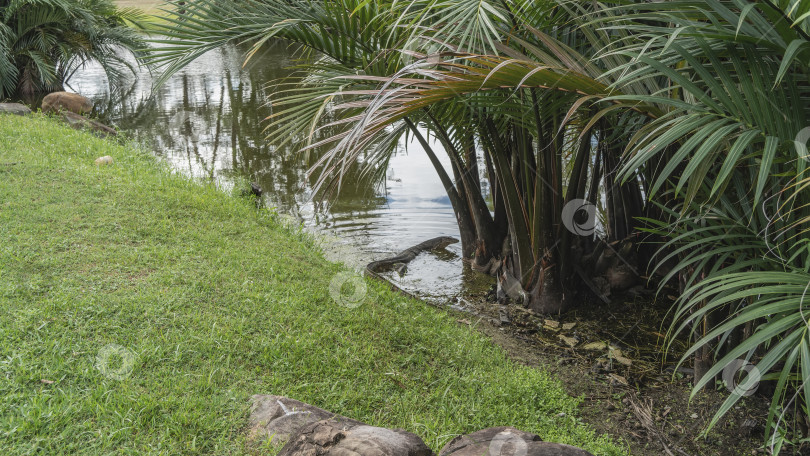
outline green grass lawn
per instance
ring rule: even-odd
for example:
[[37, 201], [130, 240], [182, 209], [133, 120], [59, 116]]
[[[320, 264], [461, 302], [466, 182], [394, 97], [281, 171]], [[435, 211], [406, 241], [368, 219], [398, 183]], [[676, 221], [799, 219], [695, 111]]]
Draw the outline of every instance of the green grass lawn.
[[[358, 308], [343, 307], [330, 298], [329, 283], [342, 268], [326, 261], [308, 236], [284, 227], [271, 212], [171, 172], [135, 146], [117, 144], [77, 132], [44, 117], [0, 116], [0, 455], [44, 454], [250, 454], [244, 436], [250, 394], [263, 393], [286, 395], [374, 425], [403, 428], [416, 433], [436, 450], [454, 435], [496, 425], [512, 425], [551, 440], [582, 446], [599, 455], [625, 452], [604, 436], [597, 436], [577, 419], [578, 400], [567, 396], [559, 383], [542, 371], [517, 365], [476, 330], [456, 323], [457, 316], [405, 298], [369, 281], [367, 295]], [[97, 168], [95, 157], [113, 155], [116, 164]]]

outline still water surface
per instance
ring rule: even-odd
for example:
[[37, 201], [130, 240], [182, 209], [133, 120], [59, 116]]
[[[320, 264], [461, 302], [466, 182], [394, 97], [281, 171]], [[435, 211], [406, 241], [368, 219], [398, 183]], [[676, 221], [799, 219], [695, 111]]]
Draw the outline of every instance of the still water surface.
[[[313, 196], [305, 173], [315, 157], [306, 157], [289, 148], [278, 149], [264, 141], [265, 118], [271, 113], [267, 101], [273, 82], [292, 74], [288, 68], [296, 64], [290, 49], [284, 43], [276, 43], [243, 67], [242, 54], [233, 46], [208, 53], [175, 75], [164, 85], [153, 92], [154, 75], [143, 69], [121, 93], [111, 93], [101, 68], [89, 66], [70, 79], [70, 89], [95, 100], [98, 117], [119, 127], [150, 146], [157, 155], [185, 174], [213, 181], [225, 188], [232, 186], [236, 178], [243, 177], [259, 184], [265, 191], [266, 204], [294, 217], [309, 229], [316, 231], [326, 239], [325, 248], [332, 258], [359, 269], [369, 262], [389, 256], [429, 238], [445, 235], [458, 238], [458, 228], [445, 192], [423, 149], [415, 142], [400, 144], [390, 163], [385, 180], [377, 185], [357, 183], [345, 186], [339, 195], [328, 202]], [[449, 253], [421, 255], [411, 263], [405, 276], [390, 275], [402, 288], [442, 301], [451, 296], [466, 293], [474, 275], [462, 265], [460, 243], [448, 247]]]

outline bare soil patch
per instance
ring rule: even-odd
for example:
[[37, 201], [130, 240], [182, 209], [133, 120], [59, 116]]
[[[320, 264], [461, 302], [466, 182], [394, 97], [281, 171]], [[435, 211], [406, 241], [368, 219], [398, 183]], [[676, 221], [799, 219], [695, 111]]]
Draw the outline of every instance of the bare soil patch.
[[[569, 394], [583, 398], [581, 414], [583, 420], [600, 432], [611, 435], [628, 445], [634, 455], [738, 456], [770, 453], [763, 446], [769, 398], [759, 392], [743, 400], [714, 427], [705, 438], [700, 435], [729, 392], [718, 382], [715, 389], [701, 392], [690, 402], [689, 397], [693, 380], [690, 367], [675, 369], [677, 362], [686, 345], [683, 341], [675, 341], [668, 356], [663, 355], [666, 327], [661, 324], [665, 320], [669, 303], [648, 297], [632, 297], [609, 304], [588, 305], [563, 315], [554, 317], [534, 315], [515, 305], [505, 306], [493, 303], [487, 292], [458, 302], [474, 315], [458, 319], [461, 324], [475, 325], [517, 361], [530, 366], [539, 366], [550, 371], [561, 381]], [[810, 448], [806, 447], [783, 450], [782, 454], [809, 455]], [[603, 349], [595, 348], [602, 343]]]

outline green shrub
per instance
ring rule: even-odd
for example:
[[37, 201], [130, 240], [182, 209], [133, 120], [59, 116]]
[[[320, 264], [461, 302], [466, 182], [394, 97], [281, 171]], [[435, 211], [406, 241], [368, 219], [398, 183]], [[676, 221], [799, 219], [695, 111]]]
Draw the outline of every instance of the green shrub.
[[134, 69], [132, 61], [127, 54], [138, 56], [144, 45], [137, 31], [129, 26], [137, 24], [140, 17], [135, 11], [118, 9], [110, 0], [1, 0], [0, 5], [0, 99], [62, 90], [65, 84], [78, 69], [94, 61], [102, 66], [111, 83], [119, 81], [121, 76]]

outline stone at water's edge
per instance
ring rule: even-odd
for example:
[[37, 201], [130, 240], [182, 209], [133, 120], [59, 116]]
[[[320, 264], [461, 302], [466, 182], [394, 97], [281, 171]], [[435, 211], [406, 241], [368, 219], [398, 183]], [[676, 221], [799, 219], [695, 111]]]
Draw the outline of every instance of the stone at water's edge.
[[45, 113], [71, 112], [77, 114], [82, 114], [91, 112], [93, 108], [93, 104], [91, 100], [78, 94], [65, 92], [55, 92], [47, 95], [43, 98], [41, 109]]
[[[95, 120], [89, 119], [70, 110], [64, 110], [60, 112], [62, 120], [71, 127], [78, 130], [83, 129], [88, 129], [102, 137], [115, 136], [118, 134], [114, 129]], [[30, 109], [24, 105], [17, 103], [0, 103], [0, 114], [8, 114], [25, 115], [33, 113]], [[43, 101], [43, 111], [48, 112], [56, 112], [53, 110], [45, 111], [45, 101]], [[52, 95], [56, 94], [51, 94], [45, 97], [46, 99]], [[58, 94], [65, 93], [60, 91]], [[67, 94], [71, 96], [76, 94]], [[92, 103], [89, 108], [92, 109]], [[91, 101], [87, 100], [88, 104]]]
[[438, 456], [479, 456], [483, 455], [498, 456], [593, 456], [592, 454], [579, 448], [568, 445], [547, 442], [543, 442], [538, 435], [526, 432], [510, 427], [493, 427], [457, 437], [446, 444]]
[[325, 419], [334, 419], [346, 424], [357, 425], [363, 424], [358, 421], [343, 417], [311, 405], [287, 397], [272, 395], [253, 395], [251, 411], [249, 419], [249, 438], [254, 444], [272, 437], [272, 443], [286, 443], [292, 435], [305, 426]]
[[0, 103], [0, 114], [5, 114], [26, 115], [32, 112], [28, 107], [22, 104], [18, 103]]
[[329, 420], [325, 420], [310, 424], [300, 430], [279, 452], [277, 456], [319, 456], [323, 455], [336, 456], [432, 456], [433, 452], [418, 436], [400, 429], [389, 429], [359, 424], [351, 424]]
[[102, 137], [115, 136], [118, 134], [114, 129], [99, 122], [69, 111], [62, 112], [62, 120], [71, 127], [78, 130], [84, 129], [88, 129]]

